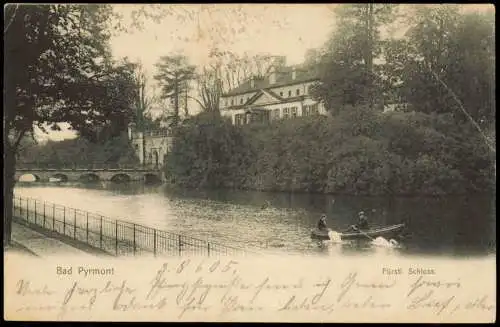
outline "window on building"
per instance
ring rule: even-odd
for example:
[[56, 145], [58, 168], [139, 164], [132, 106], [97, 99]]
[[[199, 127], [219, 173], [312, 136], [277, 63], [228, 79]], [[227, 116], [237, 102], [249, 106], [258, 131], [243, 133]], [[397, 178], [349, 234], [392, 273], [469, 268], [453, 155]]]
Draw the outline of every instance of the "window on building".
[[300, 94], [300, 89], [296, 89], [296, 95], [299, 96]]
[[279, 91], [281, 92], [279, 93], [282, 98], [283, 95], [283, 91]]
[[236, 114], [235, 117], [235, 125], [239, 126], [244, 124], [244, 122], [245, 118], [243, 114]]
[[240, 104], [243, 104], [243, 98], [240, 99]]
[[290, 112], [289, 108], [283, 108], [283, 119], [288, 119], [290, 116]]
[[274, 109], [272, 112], [272, 120], [278, 120], [280, 117], [280, 109]]
[[288, 92], [288, 96], [290, 97], [292, 93], [292, 92], [290, 89]]
[[292, 107], [291, 110], [291, 118], [296, 118], [297, 116], [297, 107]]
[[231, 99], [231, 105], [234, 105], [234, 99]]
[[309, 85], [306, 89], [306, 94], [310, 94], [312, 89], [312, 85]]
[[315, 115], [319, 114], [318, 105], [317, 103], [310, 106], [310, 113], [311, 115]]

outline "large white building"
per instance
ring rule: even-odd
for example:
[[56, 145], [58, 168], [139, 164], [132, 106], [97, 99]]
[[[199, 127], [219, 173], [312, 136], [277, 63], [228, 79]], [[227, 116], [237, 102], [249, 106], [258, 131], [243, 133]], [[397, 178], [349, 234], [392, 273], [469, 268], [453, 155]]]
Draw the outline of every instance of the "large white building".
[[294, 66], [272, 65], [265, 77], [253, 77], [248, 80], [237, 87], [224, 94], [221, 99], [221, 116], [230, 117], [233, 124], [238, 125], [247, 124], [253, 121], [258, 121], [262, 122], [283, 119], [288, 119], [297, 117], [321, 114], [325, 114], [326, 112], [321, 102], [312, 99], [310, 92], [310, 87], [319, 80], [319, 73], [316, 65], [298, 65]]

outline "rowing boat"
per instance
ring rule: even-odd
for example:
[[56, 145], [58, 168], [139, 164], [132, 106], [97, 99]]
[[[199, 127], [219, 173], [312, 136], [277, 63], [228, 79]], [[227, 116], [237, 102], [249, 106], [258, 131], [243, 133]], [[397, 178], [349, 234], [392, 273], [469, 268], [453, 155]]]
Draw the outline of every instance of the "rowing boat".
[[[339, 233], [341, 240], [368, 240], [376, 238], [380, 236], [387, 238], [395, 236], [404, 228], [404, 224], [396, 224], [388, 226], [372, 228], [367, 230], [361, 231], [354, 231], [350, 230]], [[321, 240], [330, 240], [329, 231], [330, 233], [331, 229], [324, 230], [314, 229], [311, 233], [311, 238]]]

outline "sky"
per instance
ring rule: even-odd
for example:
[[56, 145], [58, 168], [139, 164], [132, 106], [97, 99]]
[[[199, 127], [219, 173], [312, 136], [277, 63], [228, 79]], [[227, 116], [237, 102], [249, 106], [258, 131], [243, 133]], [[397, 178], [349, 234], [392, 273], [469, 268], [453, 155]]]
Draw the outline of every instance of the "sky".
[[[113, 53], [117, 56], [127, 56], [132, 59], [139, 59], [148, 71], [152, 71], [160, 56], [175, 53], [184, 53], [194, 65], [203, 65], [211, 48], [218, 47], [241, 55], [246, 51], [253, 53], [268, 53], [287, 56], [288, 63], [293, 64], [300, 63], [307, 49], [321, 46], [326, 40], [333, 27], [333, 15], [330, 9], [331, 5], [301, 5], [293, 4], [281, 5], [259, 4], [222, 4], [200, 5], [196, 4], [170, 5], [162, 5], [168, 12], [160, 23], [146, 22], [143, 31], [115, 36], [111, 43]], [[116, 9], [126, 16], [135, 6], [122, 5]]]
[[[122, 14], [124, 26], [132, 22], [131, 15], [134, 10], [145, 8], [147, 13], [164, 13], [163, 17], [157, 22], [143, 17], [144, 26], [142, 30], [136, 30], [129, 33], [123, 32], [113, 36], [111, 40], [111, 50], [116, 59], [127, 57], [131, 60], [141, 62], [149, 78], [150, 85], [154, 84], [153, 76], [155, 72], [154, 65], [162, 55], [185, 54], [193, 65], [202, 66], [207, 60], [210, 49], [217, 47], [224, 50], [229, 50], [240, 55], [246, 52], [251, 54], [264, 53], [287, 56], [287, 64], [297, 64], [302, 62], [307, 49], [321, 47], [334, 29], [335, 19], [332, 10], [335, 5], [329, 4], [193, 4], [130, 5], [113, 5], [116, 12]], [[40, 140], [48, 139], [57, 140], [75, 137], [75, 133], [67, 130], [62, 124], [64, 131], [52, 132], [48, 135], [36, 133]], [[485, 10], [484, 6], [467, 6], [467, 10]]]
[[[143, 19], [144, 23], [142, 30], [135, 30], [130, 33], [121, 32], [111, 38], [111, 50], [116, 59], [127, 57], [131, 60], [141, 62], [149, 78], [150, 85], [154, 84], [153, 76], [155, 72], [154, 65], [162, 55], [185, 54], [193, 65], [202, 66], [207, 60], [210, 49], [217, 47], [224, 50], [229, 50], [240, 55], [246, 52], [250, 54], [267, 53], [274, 55], [282, 55], [287, 57], [287, 64], [297, 64], [303, 62], [305, 51], [310, 48], [318, 48], [324, 44], [334, 25], [334, 20], [330, 4], [305, 5], [291, 4], [274, 5], [270, 4], [219, 4], [215, 5], [185, 4], [181, 5], [161, 4], [161, 8], [165, 15], [159, 23], [149, 19]], [[37, 133], [38, 138], [42, 141], [47, 139], [56, 140], [75, 137], [75, 133], [66, 129], [68, 125], [62, 124], [64, 131], [52, 132], [48, 135]], [[131, 23], [131, 12], [138, 9], [140, 5], [115, 5], [115, 10], [122, 15], [124, 26]], [[155, 7], [146, 5], [144, 8], [155, 13], [161, 12]]]

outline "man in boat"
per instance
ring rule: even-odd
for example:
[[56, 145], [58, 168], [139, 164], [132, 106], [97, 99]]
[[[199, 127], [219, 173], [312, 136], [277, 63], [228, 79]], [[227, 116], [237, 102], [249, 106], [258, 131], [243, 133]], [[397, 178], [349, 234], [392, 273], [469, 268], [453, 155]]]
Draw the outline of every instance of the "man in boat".
[[263, 205], [262, 205], [261, 209], [264, 210], [270, 207], [270, 203], [267, 199]]
[[326, 215], [324, 214], [323, 213], [319, 221], [318, 222], [317, 226], [318, 230], [323, 231], [329, 229], [327, 228], [326, 219]]
[[351, 231], [368, 230], [369, 228], [368, 218], [367, 217], [363, 211], [360, 211], [358, 214], [358, 223], [355, 225], [350, 226], [349, 230]]

